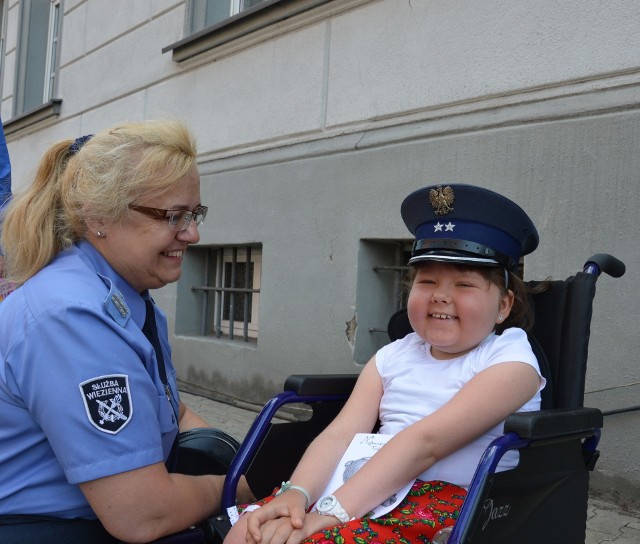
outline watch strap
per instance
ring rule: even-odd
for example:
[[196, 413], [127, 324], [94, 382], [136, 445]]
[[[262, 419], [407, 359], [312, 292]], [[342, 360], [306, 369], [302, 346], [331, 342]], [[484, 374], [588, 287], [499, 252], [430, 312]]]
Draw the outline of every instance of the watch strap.
[[[325, 511], [316, 510], [322, 515], [326, 515], [335, 517], [342, 523], [346, 523], [355, 519], [349, 516], [335, 495], [331, 495], [333, 502], [333, 506], [329, 509]], [[321, 503], [323, 499], [321, 499], [317, 502]]]

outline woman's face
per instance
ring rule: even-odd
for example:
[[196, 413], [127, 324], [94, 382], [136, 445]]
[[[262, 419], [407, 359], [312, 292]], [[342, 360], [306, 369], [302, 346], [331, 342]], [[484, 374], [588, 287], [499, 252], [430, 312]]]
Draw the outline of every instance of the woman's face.
[[513, 293], [502, 296], [498, 287], [470, 267], [449, 265], [437, 262], [424, 264], [418, 271], [410, 293], [407, 307], [410, 322], [415, 332], [431, 345], [431, 354], [438, 359], [449, 359], [461, 356], [470, 351], [492, 332], [497, 324], [509, 315], [513, 302]]
[[[92, 230], [87, 237], [113, 268], [139, 292], [149, 289], [159, 288], [180, 278], [183, 258], [188, 246], [199, 241], [198, 227], [193, 220], [184, 231], [171, 230], [168, 219], [159, 219], [135, 210], [130, 210], [124, 219], [118, 222], [105, 222], [98, 226], [92, 226]], [[173, 188], [162, 195], [140, 200], [136, 205], [169, 210], [193, 210], [200, 205], [200, 180], [196, 166]], [[102, 237], [96, 236], [97, 229], [101, 231]]]

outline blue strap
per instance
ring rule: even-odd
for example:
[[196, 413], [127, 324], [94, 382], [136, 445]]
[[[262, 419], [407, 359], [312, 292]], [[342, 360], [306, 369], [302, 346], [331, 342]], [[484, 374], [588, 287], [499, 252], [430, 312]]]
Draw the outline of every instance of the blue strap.
[[11, 167], [4, 131], [1, 126], [1, 119], [0, 122], [0, 210], [11, 197]]
[[[142, 331], [149, 340], [155, 350], [159, 375], [161, 381], [164, 388], [167, 399], [173, 408], [172, 396], [167, 377], [165, 363], [157, 329], [154, 304], [150, 298], [145, 298], [146, 315]], [[177, 433], [168, 458], [166, 464], [168, 471], [173, 473], [177, 466], [177, 458], [179, 437], [179, 433]], [[178, 422], [178, 414], [175, 414]]]

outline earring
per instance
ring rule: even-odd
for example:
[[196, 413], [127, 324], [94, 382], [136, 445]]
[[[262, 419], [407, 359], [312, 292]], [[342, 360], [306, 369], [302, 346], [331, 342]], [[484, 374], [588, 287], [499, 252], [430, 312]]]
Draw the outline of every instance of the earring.
[[503, 321], [504, 317], [505, 316], [501, 315], [498, 317], [498, 321], [501, 322]]
[[100, 231], [97, 231], [97, 237], [101, 238], [102, 237], [105, 235]]

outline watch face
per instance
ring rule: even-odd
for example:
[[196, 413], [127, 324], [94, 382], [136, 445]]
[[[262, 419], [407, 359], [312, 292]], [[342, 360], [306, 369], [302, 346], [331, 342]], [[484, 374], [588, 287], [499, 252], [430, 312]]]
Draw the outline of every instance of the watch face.
[[335, 505], [336, 501], [335, 497], [331, 495], [329, 496], [324, 497], [318, 502], [317, 509], [320, 511], [324, 511], [324, 512], [328, 511]]

